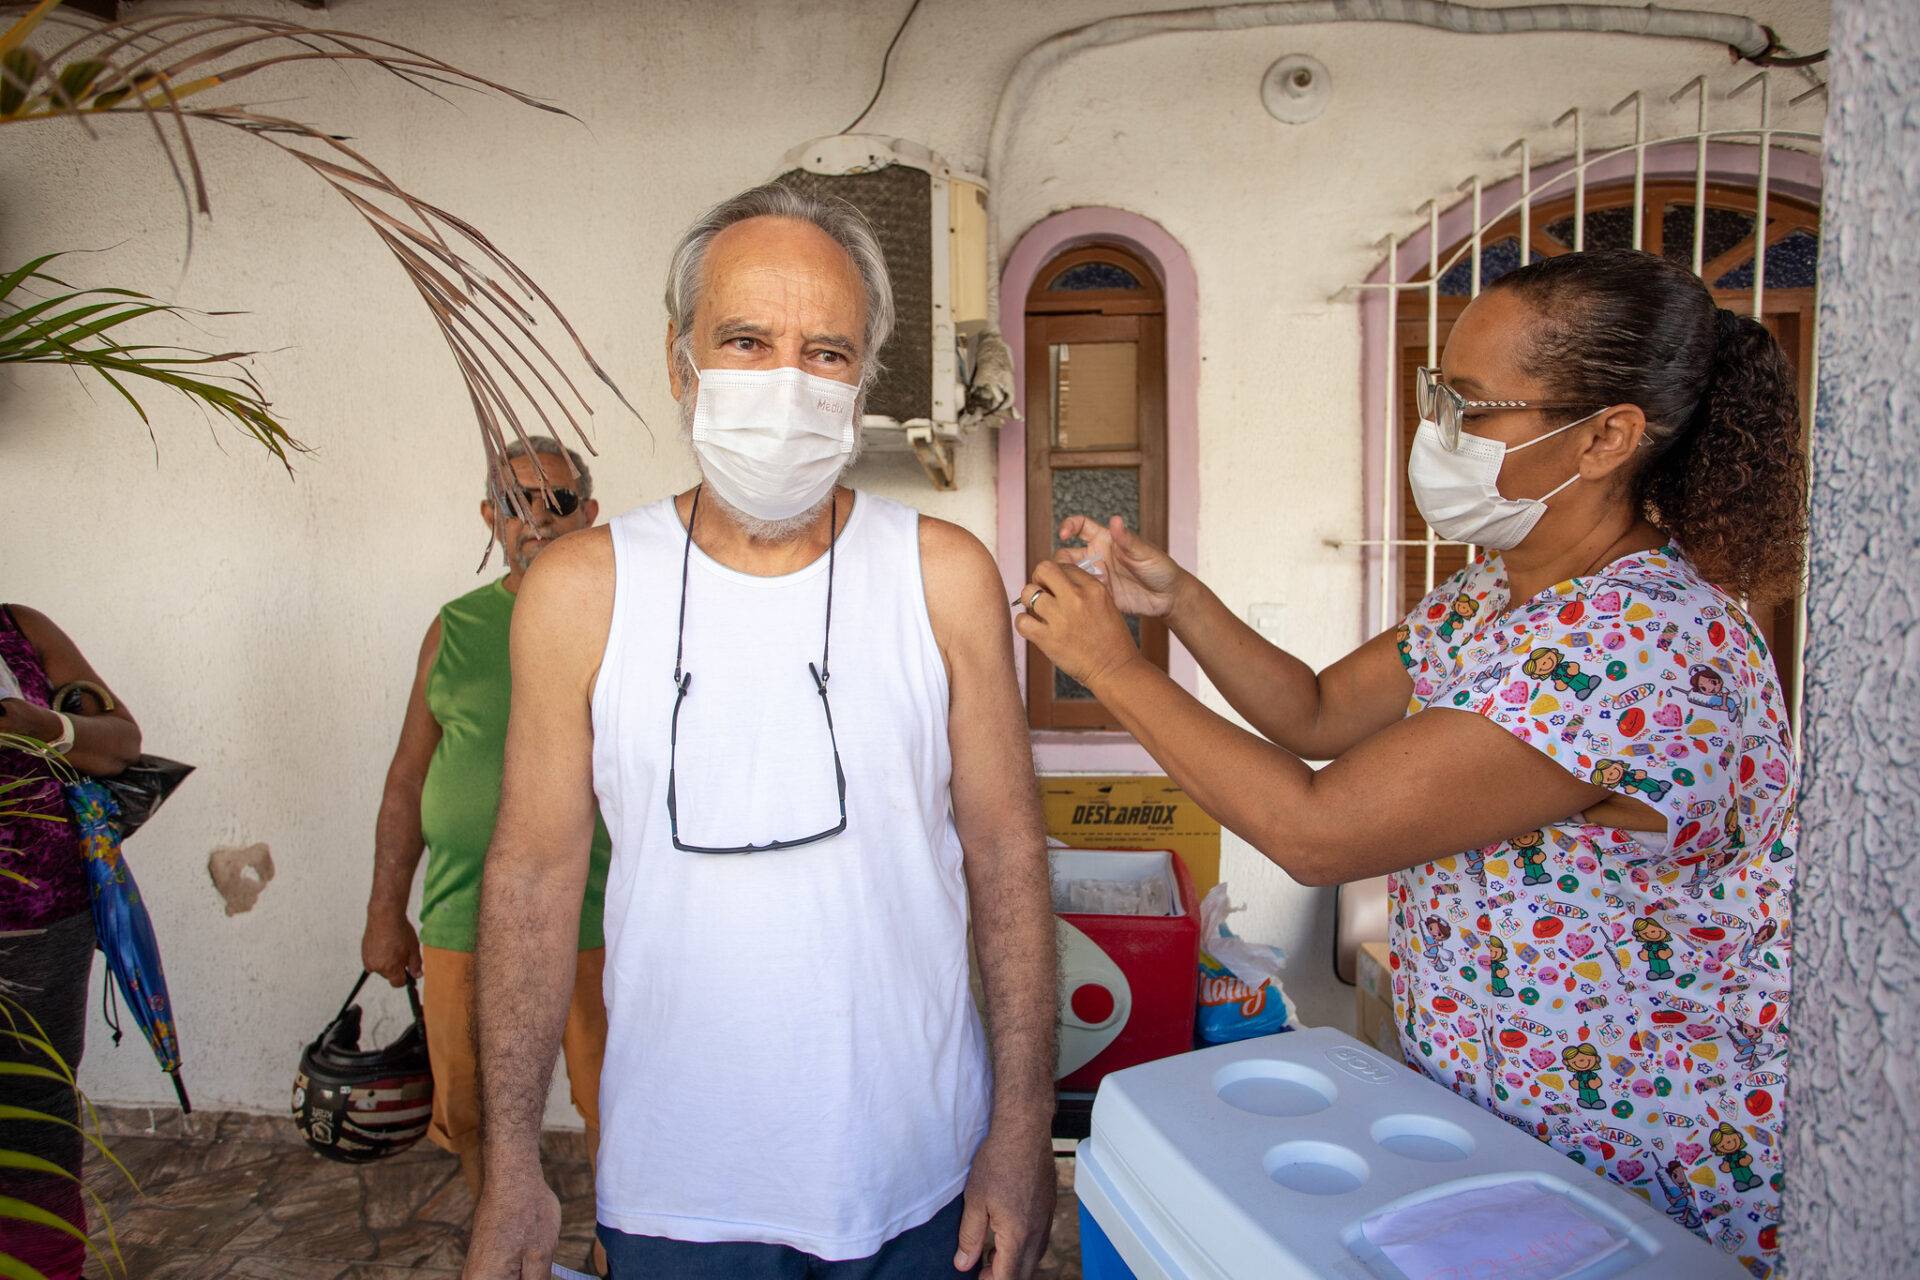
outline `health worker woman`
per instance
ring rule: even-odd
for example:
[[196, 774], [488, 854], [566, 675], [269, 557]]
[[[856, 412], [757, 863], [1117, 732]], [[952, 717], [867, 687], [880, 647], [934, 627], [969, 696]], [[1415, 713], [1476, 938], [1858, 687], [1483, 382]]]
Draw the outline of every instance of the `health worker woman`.
[[[1603, 250], [1555, 257], [1503, 275], [1460, 315], [1438, 370], [1422, 370], [1409, 478], [1421, 512], [1441, 537], [1483, 550], [1392, 630], [1319, 673], [1260, 638], [1194, 577], [1121, 526], [1073, 516], [1059, 532], [1104, 562], [1106, 582], [1065, 563], [1042, 563], [1022, 593], [1017, 631], [1092, 691], [1197, 802], [1299, 881], [1317, 886], [1391, 873], [1396, 1012], [1407, 1059], [1424, 1072], [1652, 1202], [1766, 1275], [1777, 1261], [1797, 760], [1774, 663], [1741, 599], [1782, 599], [1798, 587], [1805, 524], [1805, 478], [1795, 380], [1781, 350], [1760, 323], [1719, 308], [1698, 277], [1651, 254]], [[1165, 620], [1254, 734], [1210, 710], [1138, 653], [1121, 611]]]

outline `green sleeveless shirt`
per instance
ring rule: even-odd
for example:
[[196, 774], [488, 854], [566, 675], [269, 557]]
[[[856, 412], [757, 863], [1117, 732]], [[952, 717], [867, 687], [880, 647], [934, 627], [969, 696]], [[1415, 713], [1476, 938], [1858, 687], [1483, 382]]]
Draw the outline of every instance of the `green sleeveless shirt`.
[[[515, 596], [498, 580], [447, 603], [440, 611], [441, 639], [426, 685], [426, 702], [441, 731], [421, 796], [421, 826], [427, 849], [420, 931], [422, 945], [448, 950], [473, 951], [484, 859], [497, 820], [510, 701], [509, 632]], [[610, 850], [609, 834], [597, 814], [589, 874], [579, 926], [578, 945], [582, 950], [603, 947], [602, 913]]]

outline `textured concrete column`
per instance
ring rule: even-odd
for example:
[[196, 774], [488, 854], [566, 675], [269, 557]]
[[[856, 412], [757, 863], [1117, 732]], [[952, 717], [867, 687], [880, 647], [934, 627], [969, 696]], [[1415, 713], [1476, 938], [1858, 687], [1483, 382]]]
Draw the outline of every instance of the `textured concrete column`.
[[1920, 5], [1913, 0], [1834, 0], [1819, 319], [1819, 405], [1816, 419], [1802, 841], [1799, 854], [1783, 1240], [1788, 1269], [1796, 1279], [1920, 1275]]

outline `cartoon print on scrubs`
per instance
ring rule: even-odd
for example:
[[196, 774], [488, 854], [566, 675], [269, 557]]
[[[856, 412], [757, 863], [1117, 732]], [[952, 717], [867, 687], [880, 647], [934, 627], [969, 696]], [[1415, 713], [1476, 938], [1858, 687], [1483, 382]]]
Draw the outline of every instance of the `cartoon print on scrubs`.
[[1646, 976], [1648, 981], [1672, 980], [1675, 976], [1669, 960], [1673, 953], [1670, 934], [1651, 918], [1644, 918], [1634, 921], [1633, 931], [1647, 965]]
[[1507, 981], [1509, 970], [1507, 963], [1508, 952], [1504, 942], [1499, 937], [1489, 935], [1487, 942], [1489, 957], [1488, 968], [1490, 993], [1499, 997], [1508, 997], [1514, 994]]
[[1396, 639], [1415, 689], [1408, 714], [1445, 707], [1485, 716], [1580, 778], [1655, 811], [1666, 831], [1630, 831], [1590, 825], [1582, 815], [1393, 876], [1395, 1009], [1410, 1063], [1605, 1176], [1634, 1188], [1681, 1225], [1700, 1233], [1764, 1278], [1776, 1267], [1780, 1180], [1797, 771], [1785, 707], [1770, 657], [1748, 617], [1671, 548], [1631, 556], [1511, 609], [1498, 555], [1481, 557], [1416, 607]]
[[1726, 712], [1737, 717], [1740, 709], [1737, 700], [1731, 695], [1724, 692], [1724, 682], [1719, 673], [1709, 666], [1703, 664], [1694, 666], [1689, 673], [1690, 694], [1688, 700], [1699, 706]]
[[1588, 698], [1601, 686], [1599, 677], [1582, 673], [1580, 664], [1566, 659], [1558, 650], [1548, 648], [1533, 651], [1523, 665], [1525, 672], [1537, 679], [1550, 681], [1556, 690], [1571, 691], [1582, 701]]
[[1597, 1089], [1601, 1078], [1596, 1068], [1601, 1064], [1601, 1057], [1592, 1044], [1584, 1043], [1565, 1049], [1561, 1059], [1567, 1068], [1578, 1091], [1578, 1105], [1586, 1109], [1604, 1109], [1605, 1105]]
[[1712, 1132], [1711, 1143], [1713, 1150], [1720, 1158], [1720, 1168], [1731, 1173], [1738, 1190], [1745, 1191], [1760, 1185], [1760, 1181], [1751, 1170], [1752, 1158], [1745, 1150], [1746, 1142], [1743, 1136], [1728, 1123], [1723, 1122]]
[[1613, 790], [1623, 790], [1629, 793], [1640, 792], [1655, 800], [1663, 799], [1673, 784], [1651, 778], [1645, 769], [1631, 769], [1623, 762], [1616, 760], [1602, 760], [1591, 772], [1589, 779], [1594, 785]]
[[1544, 870], [1545, 856], [1544, 833], [1535, 830], [1513, 838], [1509, 843], [1514, 850], [1516, 859], [1524, 869], [1523, 884], [1545, 884], [1551, 879]]
[[1687, 1177], [1685, 1166], [1678, 1160], [1668, 1161], [1664, 1174], [1656, 1168], [1655, 1177], [1668, 1202], [1666, 1212], [1680, 1225], [1690, 1230], [1698, 1230], [1702, 1224]]
[[1471, 622], [1479, 607], [1478, 602], [1463, 595], [1455, 599], [1447, 614], [1439, 624], [1436, 633], [1443, 643], [1451, 643], [1458, 629]]

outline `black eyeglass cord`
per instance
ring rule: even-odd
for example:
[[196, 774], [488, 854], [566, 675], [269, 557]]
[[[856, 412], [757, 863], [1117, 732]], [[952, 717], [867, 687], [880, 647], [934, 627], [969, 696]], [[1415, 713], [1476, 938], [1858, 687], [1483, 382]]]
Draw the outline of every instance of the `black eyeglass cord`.
[[666, 802], [674, 847], [688, 852], [716, 854], [744, 854], [805, 846], [837, 835], [847, 830], [847, 781], [837, 747], [837, 739], [828, 692], [832, 604], [836, 562], [838, 523], [837, 498], [830, 498], [830, 530], [826, 608], [821, 660], [807, 665], [819, 695], [832, 750], [839, 815], [838, 824], [824, 832], [801, 838], [727, 848], [690, 845], [680, 839], [678, 824], [677, 783], [677, 738], [680, 713], [690, 688], [692, 674], [684, 669], [685, 620], [694, 527], [703, 485], [694, 491], [683, 549], [682, 577], [677, 629], [674, 680], [677, 689], [670, 725], [669, 775]]
[[[678, 612], [674, 682], [684, 694], [690, 686], [690, 673], [683, 673], [684, 633], [689, 576], [691, 546], [703, 485], [696, 486], [689, 514], [683, 553], [682, 575]], [[830, 676], [829, 665], [833, 594], [837, 545], [837, 494], [829, 500], [830, 520], [829, 563], [822, 657], [817, 668], [810, 663], [809, 668], [823, 696]]]

